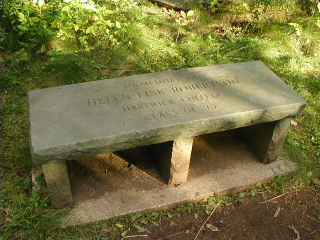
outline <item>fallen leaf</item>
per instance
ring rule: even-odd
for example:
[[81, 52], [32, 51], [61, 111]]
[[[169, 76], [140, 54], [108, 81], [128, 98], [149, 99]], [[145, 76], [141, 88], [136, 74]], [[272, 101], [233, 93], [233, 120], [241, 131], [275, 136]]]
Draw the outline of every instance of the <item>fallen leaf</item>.
[[102, 69], [101, 72], [102, 76], [107, 76], [109, 73], [109, 71], [104, 69]]
[[119, 223], [116, 223], [115, 226], [119, 228], [123, 228], [125, 226]]
[[195, 219], [198, 219], [199, 217], [199, 216], [196, 212], [194, 215]]
[[299, 126], [298, 125], [298, 123], [294, 120], [292, 119], [290, 124], [295, 127]]
[[274, 217], [274, 218], [278, 217], [279, 214], [281, 209], [280, 206], [278, 206], [275, 212]]
[[176, 226], [176, 223], [174, 222], [170, 222], [170, 226], [172, 227]]
[[217, 227], [212, 225], [213, 224], [207, 223], [206, 226], [207, 228], [214, 232], [218, 231], [218, 228]]

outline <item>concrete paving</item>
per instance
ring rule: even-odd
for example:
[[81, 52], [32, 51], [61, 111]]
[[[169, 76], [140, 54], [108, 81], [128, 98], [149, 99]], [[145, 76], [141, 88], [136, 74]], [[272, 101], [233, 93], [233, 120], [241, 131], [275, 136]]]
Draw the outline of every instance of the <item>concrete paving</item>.
[[[205, 135], [194, 138], [189, 174], [187, 183], [176, 186], [168, 186], [155, 162], [145, 154], [140, 155], [136, 152], [126, 152], [133, 156], [133, 160], [126, 161], [114, 154], [103, 154], [88, 158], [84, 158], [68, 162], [72, 194], [76, 204], [63, 220], [63, 226], [89, 223], [140, 212], [168, 209], [182, 203], [198, 201], [216, 194], [223, 195], [258, 183], [262, 183], [274, 177], [297, 169], [297, 165], [282, 151], [277, 161], [270, 164], [262, 164], [239, 138], [235, 131], [223, 132]], [[146, 153], [146, 149], [142, 149], [140, 152]]]

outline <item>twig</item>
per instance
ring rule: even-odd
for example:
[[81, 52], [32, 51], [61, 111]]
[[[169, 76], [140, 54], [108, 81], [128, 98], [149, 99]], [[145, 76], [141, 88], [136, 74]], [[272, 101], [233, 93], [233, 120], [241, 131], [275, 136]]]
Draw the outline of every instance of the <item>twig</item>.
[[300, 240], [300, 234], [298, 230], [292, 225], [293, 226], [289, 226], [289, 228], [293, 230], [297, 236], [298, 237], [294, 240]]
[[194, 240], [198, 239], [197, 238], [204, 226], [210, 218], [218, 206], [219, 206], [220, 202], [218, 202], [216, 206], [214, 208], [209, 216], [203, 224], [199, 230], [197, 234], [194, 239]]
[[281, 197], [287, 194], [288, 193], [284, 193], [282, 194], [277, 196], [271, 199], [267, 200], [263, 202], [258, 203], [261, 204], [269, 202]]
[[129, 238], [140, 237], [147, 237], [149, 236], [145, 234], [143, 235], [132, 235], [123, 237], [121, 240]]
[[284, 239], [284, 238], [280, 229], [278, 225], [276, 220], [274, 218], [274, 221], [278, 230], [280, 234], [282, 239]]
[[320, 221], [308, 215], [307, 216], [307, 217], [319, 223], [320, 223]]
[[177, 42], [180, 35], [180, 25], [178, 29], [178, 34], [175, 40], [177, 41], [175, 42]]
[[162, 238], [161, 238], [157, 240], [163, 239], [167, 239], [167, 238], [175, 236], [180, 234], [184, 232], [185, 231], [180, 231], [182, 232], [175, 233], [168, 236], [166, 236]]
[[254, 198], [252, 197], [243, 205], [245, 206]]

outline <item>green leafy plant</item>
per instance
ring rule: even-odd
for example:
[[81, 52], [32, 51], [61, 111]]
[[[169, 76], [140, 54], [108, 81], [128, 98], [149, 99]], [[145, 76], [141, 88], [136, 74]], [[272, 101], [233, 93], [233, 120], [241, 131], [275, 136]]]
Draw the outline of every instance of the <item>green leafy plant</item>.
[[[3, 20], [4, 20], [1, 26], [1, 40], [4, 45], [4, 49], [9, 46], [9, 50], [13, 50], [20, 46], [31, 50], [38, 54], [44, 53], [49, 46], [49, 42], [55, 37], [58, 27], [59, 17], [58, 5], [59, 7], [59, 1], [50, 1], [43, 5], [36, 4], [32, 1], [23, 0], [21, 1], [1, 1], [1, 12]], [[15, 44], [8, 42], [13, 40]]]
[[192, 10], [190, 10], [186, 13], [185, 11], [181, 11], [176, 13], [173, 9], [170, 9], [169, 12], [172, 18], [175, 18], [175, 20], [178, 24], [178, 31], [176, 39], [176, 43], [177, 42], [180, 36], [180, 29], [182, 26], [186, 26], [189, 24], [194, 22], [194, 18], [195, 12]]
[[117, 31], [121, 29], [122, 25], [120, 22], [111, 20], [112, 15], [117, 12], [110, 10], [103, 6], [96, 5], [93, 1], [88, 1], [90, 2], [84, 4], [81, 2], [74, 0], [63, 6], [61, 10], [61, 23], [62, 27], [59, 32], [58, 37], [65, 41], [67, 39], [76, 41], [77, 44], [82, 47], [86, 50], [91, 50], [98, 47], [107, 47], [116, 43], [117, 41], [116, 37], [117, 35]]

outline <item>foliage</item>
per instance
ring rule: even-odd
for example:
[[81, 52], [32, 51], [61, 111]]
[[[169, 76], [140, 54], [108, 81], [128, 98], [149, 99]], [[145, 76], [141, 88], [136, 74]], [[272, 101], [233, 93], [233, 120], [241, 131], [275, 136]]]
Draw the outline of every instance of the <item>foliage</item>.
[[98, 47], [107, 47], [117, 42], [116, 36], [121, 28], [121, 23], [117, 21], [113, 21], [112, 16], [118, 12], [110, 10], [105, 7], [99, 7], [99, 5], [95, 5], [94, 2], [89, 2], [87, 5], [77, 1], [71, 1], [66, 5], [61, 8], [61, 28], [57, 36], [63, 40], [68, 39], [75, 40], [75, 42], [86, 50], [91, 50]]
[[37, 4], [32, 1], [1, 1], [1, 19], [3, 20], [1, 26], [1, 46], [2, 50], [7, 50], [12, 51], [17, 50], [17, 46], [22, 46], [32, 50], [39, 54], [40, 53], [44, 53], [48, 47], [49, 41], [53, 39], [56, 35], [56, 33], [59, 27], [59, 1], [49, 1], [48, 3], [41, 5]]
[[112, 47], [118, 43], [121, 37], [127, 34], [127, 28], [131, 23], [126, 21], [138, 8], [137, 4], [130, 1], [120, 3], [117, 1], [108, 1], [97, 4], [93, 1], [80, 0], [62, 1], [40, 1], [35, 2], [30, 0], [23, 0], [21, 1], [1, 1], [1, 17], [4, 21], [1, 27], [1, 43], [2, 50], [7, 50], [11, 51], [18, 50], [22, 47], [31, 51], [37, 54], [41, 54], [51, 50], [50, 42], [54, 39], [67, 40], [72, 43], [76, 43], [79, 48], [87, 51], [95, 49]]

